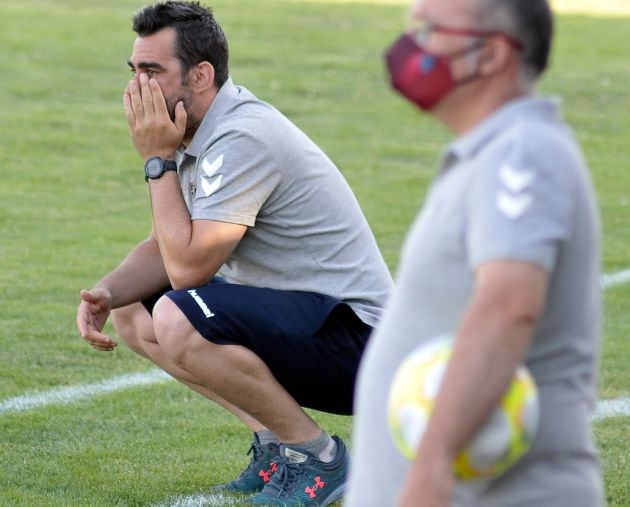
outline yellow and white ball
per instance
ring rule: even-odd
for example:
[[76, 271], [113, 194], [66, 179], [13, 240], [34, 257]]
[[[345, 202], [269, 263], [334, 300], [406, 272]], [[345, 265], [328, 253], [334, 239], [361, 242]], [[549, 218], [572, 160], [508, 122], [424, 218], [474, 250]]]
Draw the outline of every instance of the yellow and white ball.
[[[497, 476], [514, 464], [530, 448], [538, 426], [539, 410], [537, 390], [534, 380], [526, 367], [521, 365], [517, 370], [511, 384], [497, 407], [466, 449], [459, 454], [453, 465], [454, 474], [461, 480], [472, 480]], [[409, 354], [398, 368], [390, 388], [388, 403], [388, 423], [394, 443], [405, 457], [413, 459], [431, 414], [446, 366], [450, 358], [452, 347], [451, 336], [442, 336], [423, 344]]]

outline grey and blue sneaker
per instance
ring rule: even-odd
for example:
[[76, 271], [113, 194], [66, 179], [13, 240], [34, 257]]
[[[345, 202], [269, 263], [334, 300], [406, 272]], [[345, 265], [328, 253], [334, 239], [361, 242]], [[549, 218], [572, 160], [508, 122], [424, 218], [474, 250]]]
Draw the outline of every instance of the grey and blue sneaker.
[[342, 498], [345, 489], [350, 460], [349, 454], [342, 440], [334, 436], [337, 447], [336, 455], [333, 461], [329, 463], [321, 461], [306, 451], [282, 445], [280, 447], [280, 457], [277, 461], [277, 470], [260, 493], [256, 494], [250, 499], [250, 503], [254, 505], [295, 507], [326, 506]]
[[210, 491], [233, 493], [256, 493], [261, 491], [265, 485], [269, 483], [277, 468], [276, 462], [280, 455], [279, 446], [274, 443], [260, 444], [255, 437], [248, 452], [248, 454], [252, 454], [250, 462], [237, 478], [228, 483], [212, 487]]

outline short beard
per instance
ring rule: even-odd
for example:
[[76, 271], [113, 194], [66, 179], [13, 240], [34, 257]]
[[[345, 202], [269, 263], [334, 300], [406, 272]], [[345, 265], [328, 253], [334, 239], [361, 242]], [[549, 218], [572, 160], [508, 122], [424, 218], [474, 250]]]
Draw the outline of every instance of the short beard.
[[166, 98], [166, 104], [168, 113], [170, 118], [172, 122], [175, 122], [175, 113], [176, 107], [179, 102], [182, 102], [185, 109], [188, 114], [192, 101], [191, 93], [186, 89], [177, 95], [173, 95]]
[[178, 103], [181, 101], [187, 114], [187, 118], [184, 139], [190, 139], [194, 134], [202, 122], [193, 114], [191, 104], [192, 106], [192, 94], [189, 89], [185, 87], [185, 83], [183, 83], [183, 89], [178, 95], [174, 95], [166, 98], [167, 111], [172, 122], [175, 122], [175, 110]]

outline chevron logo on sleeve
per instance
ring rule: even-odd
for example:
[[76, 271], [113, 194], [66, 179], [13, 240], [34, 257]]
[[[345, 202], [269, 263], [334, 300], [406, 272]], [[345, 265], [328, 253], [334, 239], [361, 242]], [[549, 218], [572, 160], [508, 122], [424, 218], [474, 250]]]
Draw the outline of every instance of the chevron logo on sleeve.
[[496, 199], [497, 209], [509, 219], [514, 220], [526, 213], [533, 203], [534, 199], [533, 193], [529, 190], [535, 180], [537, 174], [532, 170], [517, 170], [511, 165], [506, 163], [500, 168], [498, 176], [503, 188], [499, 189]]
[[210, 161], [205, 157], [201, 164], [201, 172], [199, 180], [199, 185], [197, 188], [197, 193], [196, 197], [201, 198], [209, 197], [219, 189], [222, 183], [223, 175], [221, 174], [215, 174], [223, 167], [224, 155], [222, 154], [212, 161]]

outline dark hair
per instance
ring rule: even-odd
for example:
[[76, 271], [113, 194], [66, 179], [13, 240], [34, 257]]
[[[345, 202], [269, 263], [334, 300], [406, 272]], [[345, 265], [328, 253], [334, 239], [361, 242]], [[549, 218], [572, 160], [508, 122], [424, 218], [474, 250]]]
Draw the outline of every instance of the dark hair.
[[535, 78], [541, 75], [548, 67], [554, 28], [553, 16], [547, 0], [481, 0], [480, 21], [487, 28], [504, 32], [512, 36], [522, 44], [521, 60], [526, 71], [530, 78]]
[[133, 30], [141, 37], [151, 35], [165, 28], [174, 28], [176, 32], [175, 53], [182, 66], [183, 76], [195, 65], [203, 61], [207, 61], [215, 68], [215, 84], [220, 88], [228, 78], [228, 47], [225, 34], [213, 16], [211, 8], [202, 6], [197, 2], [167, 1], [143, 7], [133, 18]]

